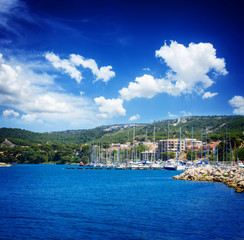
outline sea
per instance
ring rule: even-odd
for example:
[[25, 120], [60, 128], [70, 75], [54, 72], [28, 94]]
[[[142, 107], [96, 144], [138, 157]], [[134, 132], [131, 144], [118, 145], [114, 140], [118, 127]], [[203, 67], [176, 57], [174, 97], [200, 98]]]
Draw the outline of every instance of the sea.
[[75, 167], [68, 170], [66, 165], [13, 165], [12, 167], [0, 167], [0, 239], [83, 239], [87, 240], [108, 239], [190, 239], [244, 239], [244, 193], [235, 193], [234, 189], [220, 183], [196, 182], [177, 180], [172, 180], [173, 176], [182, 172], [159, 170], [86, 170]]

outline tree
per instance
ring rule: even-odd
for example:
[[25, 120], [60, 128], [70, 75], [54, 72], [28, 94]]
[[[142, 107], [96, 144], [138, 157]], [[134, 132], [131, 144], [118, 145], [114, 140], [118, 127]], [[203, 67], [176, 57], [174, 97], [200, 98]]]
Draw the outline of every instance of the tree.
[[160, 158], [165, 161], [169, 159], [174, 159], [176, 157], [176, 153], [175, 152], [171, 152], [167, 153], [168, 152], [164, 152], [160, 154]]
[[87, 145], [83, 145], [81, 149], [81, 155], [84, 156], [89, 156], [90, 149], [90, 145], [86, 144]]
[[187, 156], [185, 157], [189, 160], [195, 160], [196, 158], [196, 152], [191, 150], [191, 149], [187, 151]]
[[244, 147], [237, 149], [236, 152], [238, 159], [243, 160], [244, 160]]
[[89, 159], [88, 156], [83, 156], [82, 155], [81, 160], [83, 163], [84, 165], [85, 163], [85, 165], [89, 163]]

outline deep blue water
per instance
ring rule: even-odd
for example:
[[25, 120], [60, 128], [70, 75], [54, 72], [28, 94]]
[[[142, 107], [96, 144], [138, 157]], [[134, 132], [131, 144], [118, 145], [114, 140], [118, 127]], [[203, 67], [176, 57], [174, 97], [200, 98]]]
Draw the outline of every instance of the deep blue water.
[[224, 184], [218, 183], [190, 182], [171, 179], [178, 172], [145, 170], [92, 170], [66, 169], [66, 166], [58, 165], [16, 165], [8, 168], [0, 167], [0, 239], [141, 239], [244, 239], [244, 194], [235, 193], [233, 188], [227, 188]]

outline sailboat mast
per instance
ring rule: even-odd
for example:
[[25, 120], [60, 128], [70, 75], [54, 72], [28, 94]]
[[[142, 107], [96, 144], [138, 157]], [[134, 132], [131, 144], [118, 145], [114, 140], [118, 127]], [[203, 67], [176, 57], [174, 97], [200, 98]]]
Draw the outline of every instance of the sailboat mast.
[[193, 159], [192, 160], [193, 157], [193, 126], [192, 128], [192, 136], [191, 149], [191, 162]]
[[156, 148], [155, 143], [155, 125], [154, 128], [154, 157], [153, 158], [155, 163], [155, 146]]
[[95, 159], [95, 152], [94, 143], [94, 139], [93, 142], [93, 154], [92, 161], [94, 165]]
[[134, 124], [133, 133], [133, 153], [132, 158], [133, 156], [133, 161], [135, 161], [135, 126]]
[[[201, 148], [201, 161], [202, 159], [202, 154], [203, 156], [202, 152], [203, 148], [202, 150], [203, 145], [202, 143]], [[202, 131], [203, 129], [201, 127], [201, 144], [202, 142]]]
[[167, 160], [169, 160], [169, 122], [168, 120], [168, 125], [167, 138]]
[[112, 149], [110, 149], [109, 154], [109, 158], [110, 166], [112, 164], [112, 160], [111, 156], [112, 152]]
[[232, 160], [232, 149], [230, 136], [229, 134], [229, 144], [230, 158], [230, 163]]
[[101, 144], [101, 149], [100, 147], [101, 154], [101, 158], [100, 162], [103, 163], [103, 156], [102, 143]]
[[228, 146], [227, 133], [227, 124], [226, 126], [226, 165], [227, 163], [227, 156], [228, 150]]
[[207, 148], [207, 130], [205, 127], [205, 152], [204, 161], [206, 162]]
[[225, 139], [223, 142], [223, 164], [225, 160], [225, 151], [224, 153], [225, 147]]
[[178, 146], [177, 159], [178, 160], [181, 150], [181, 129], [180, 127], [179, 136], [179, 142]]
[[118, 148], [118, 157], [119, 167], [121, 163], [120, 162], [120, 148]]
[[145, 145], [145, 149], [146, 159], [144, 160], [148, 161], [148, 150], [147, 141], [148, 143], [147, 134], [147, 127], [146, 129], [146, 137], [145, 142], [146, 140]]
[[[127, 144], [126, 155], [127, 163], [129, 160], [128, 156], [130, 155], [128, 155], [129, 151], [128, 146]], [[127, 139], [127, 143], [129, 143], [129, 130], [128, 128]]]

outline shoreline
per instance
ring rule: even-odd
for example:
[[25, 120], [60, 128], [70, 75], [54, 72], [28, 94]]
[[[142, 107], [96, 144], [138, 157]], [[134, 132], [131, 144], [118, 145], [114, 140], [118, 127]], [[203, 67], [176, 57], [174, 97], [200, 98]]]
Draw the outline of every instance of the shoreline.
[[0, 167], [9, 167], [13, 165], [9, 163], [0, 163]]
[[234, 188], [235, 188], [235, 192], [240, 193], [244, 192], [244, 169], [242, 168], [237, 167], [233, 167], [229, 169], [223, 169], [218, 167], [208, 166], [205, 166], [201, 167], [195, 167], [187, 169], [187, 170], [179, 175], [174, 176], [173, 179], [180, 180], [194, 181], [215, 182], [220, 182], [224, 183], [228, 186]]

